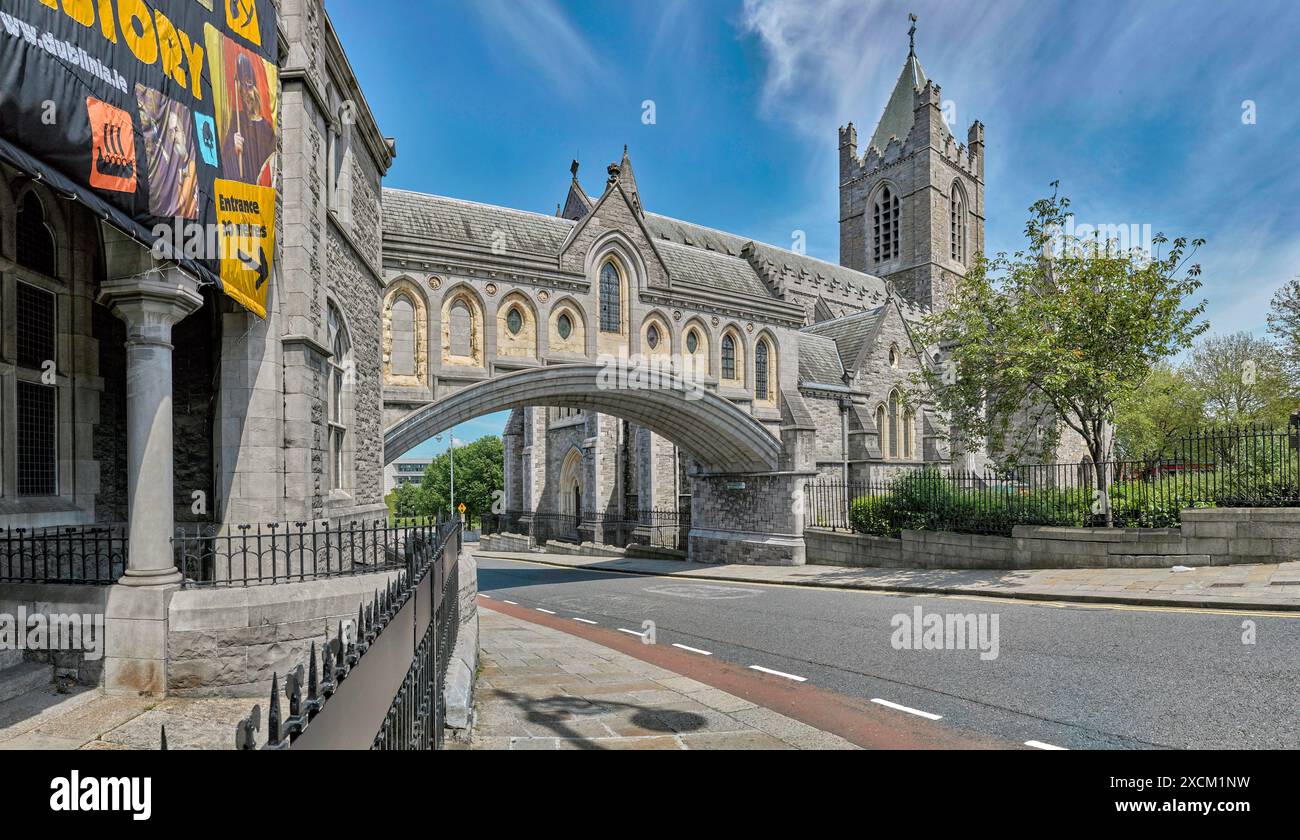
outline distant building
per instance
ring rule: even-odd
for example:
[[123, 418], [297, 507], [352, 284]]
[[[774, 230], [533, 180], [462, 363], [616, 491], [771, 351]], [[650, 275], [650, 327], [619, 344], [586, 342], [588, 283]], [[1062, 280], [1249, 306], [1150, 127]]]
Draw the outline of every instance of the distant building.
[[384, 491], [385, 496], [401, 485], [410, 484], [419, 484], [422, 480], [425, 472], [432, 462], [432, 459], [424, 458], [407, 457], [397, 459], [384, 468]]

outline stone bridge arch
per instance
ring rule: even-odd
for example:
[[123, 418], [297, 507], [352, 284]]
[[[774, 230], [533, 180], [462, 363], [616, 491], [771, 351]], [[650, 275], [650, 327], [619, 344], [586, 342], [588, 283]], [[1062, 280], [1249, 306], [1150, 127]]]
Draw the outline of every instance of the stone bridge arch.
[[775, 471], [781, 463], [782, 443], [759, 421], [723, 397], [669, 373], [603, 364], [564, 364], [529, 369], [489, 379], [461, 389], [408, 413], [384, 431], [384, 457], [385, 465], [436, 434], [484, 414], [530, 406], [545, 406], [579, 408], [627, 419], [673, 440], [711, 473], [726, 474]]
[[[386, 465], [426, 439], [483, 414], [531, 406], [578, 408], [626, 419], [668, 438], [691, 455], [701, 469], [692, 474], [691, 519], [687, 558], [693, 561], [796, 565], [805, 563], [803, 483], [811, 473], [782, 468], [791, 461], [779, 439], [758, 420], [725, 398], [668, 373], [637, 368], [619, 368], [620, 373], [638, 373], [621, 379], [608, 364], [576, 363], [528, 369], [471, 384], [410, 412], [385, 429], [384, 458]], [[641, 379], [652, 374], [659, 380]]]

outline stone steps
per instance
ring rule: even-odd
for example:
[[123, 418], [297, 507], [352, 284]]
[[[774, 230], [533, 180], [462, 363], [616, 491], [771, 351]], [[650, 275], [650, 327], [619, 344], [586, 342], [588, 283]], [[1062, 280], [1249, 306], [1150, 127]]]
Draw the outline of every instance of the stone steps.
[[0, 703], [30, 691], [49, 685], [53, 679], [53, 669], [48, 663], [30, 662], [23, 662], [0, 670]]

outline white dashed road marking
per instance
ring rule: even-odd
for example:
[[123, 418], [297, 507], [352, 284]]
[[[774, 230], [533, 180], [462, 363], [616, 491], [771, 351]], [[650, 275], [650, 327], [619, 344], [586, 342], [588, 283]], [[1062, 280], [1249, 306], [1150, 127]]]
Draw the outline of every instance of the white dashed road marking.
[[1067, 750], [1068, 748], [1061, 747], [1034, 740], [1024, 741], [1024, 745], [1043, 750]]
[[502, 599], [504, 603], [514, 605], [518, 605], [517, 602], [506, 599]]
[[711, 652], [677, 643], [673, 643], [673, 646], [686, 651], [707, 656], [712, 656]]
[[597, 625], [597, 622], [583, 618], [579, 618], [575, 617], [574, 620], [583, 623], [591, 625]]
[[631, 635], [643, 638], [646, 636], [646, 633], [639, 632], [624, 628], [618, 628], [619, 632], [623, 632]]
[[943, 716], [926, 712], [891, 702], [883, 699], [873, 698], [872, 702], [900, 711], [919, 716], [931, 720], [939, 720]]
[[798, 682], [804, 682], [807, 678], [782, 672], [756, 665], [752, 665], [748, 668], [772, 675], [781, 677]]
[[534, 608], [538, 611], [547, 614], [552, 615], [557, 614], [553, 611], [541, 608]]

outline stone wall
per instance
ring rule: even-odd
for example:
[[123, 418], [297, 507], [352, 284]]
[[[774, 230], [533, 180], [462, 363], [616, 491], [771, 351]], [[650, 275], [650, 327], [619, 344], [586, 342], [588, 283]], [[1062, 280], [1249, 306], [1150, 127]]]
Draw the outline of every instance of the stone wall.
[[693, 562], [734, 563], [757, 565], [802, 565], [805, 561], [801, 484], [807, 476], [797, 473], [771, 473], [773, 474], [694, 477], [692, 485], [692, 526], [689, 536], [689, 557]]
[[396, 578], [396, 572], [265, 586], [180, 590], [173, 597], [168, 609], [167, 655], [168, 659], [167, 693], [182, 696], [264, 697], [269, 690], [272, 672], [283, 674], [307, 660], [313, 640], [319, 649], [338, 633], [338, 622], [356, 618], [359, 604], [370, 602], [375, 592]]
[[1167, 568], [1177, 565], [1197, 566], [1287, 562], [1300, 560], [1300, 509], [1216, 508], [1183, 511], [1182, 528], [1158, 529], [1099, 529], [1017, 526], [1012, 537], [990, 536], [944, 532], [904, 531], [899, 539], [810, 528], [804, 532], [808, 563], [862, 567], [1008, 569], [1076, 568]]

